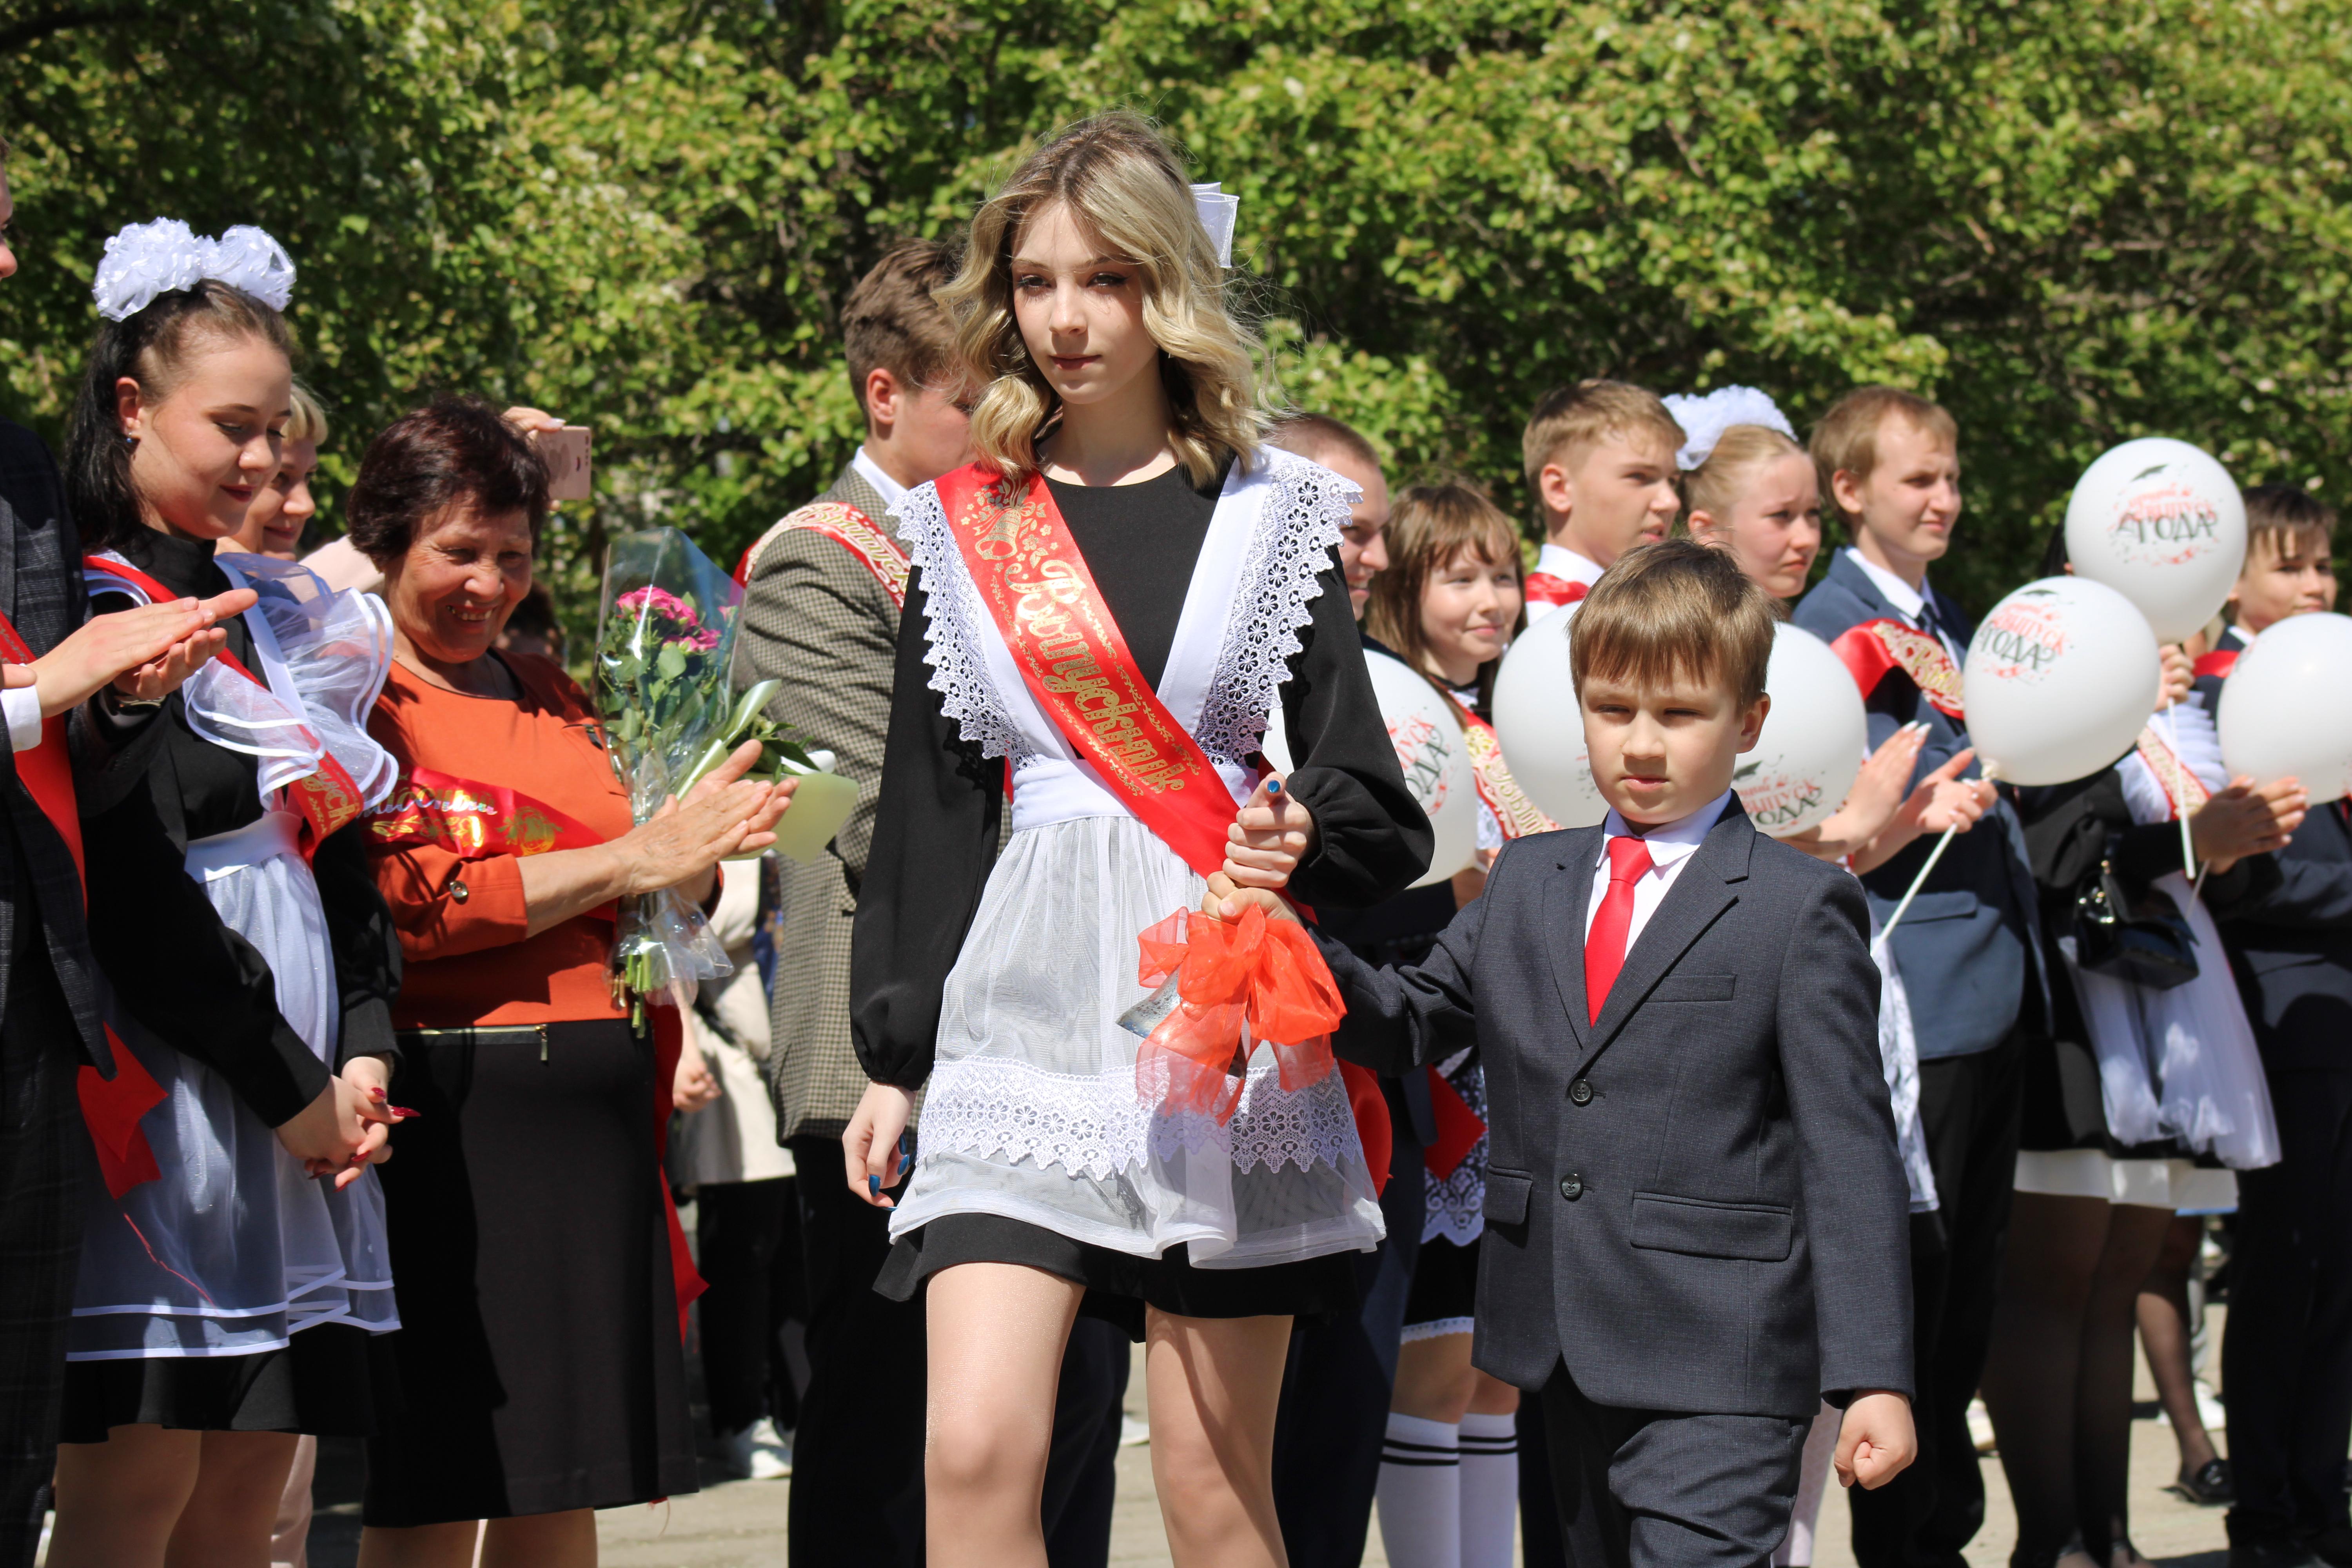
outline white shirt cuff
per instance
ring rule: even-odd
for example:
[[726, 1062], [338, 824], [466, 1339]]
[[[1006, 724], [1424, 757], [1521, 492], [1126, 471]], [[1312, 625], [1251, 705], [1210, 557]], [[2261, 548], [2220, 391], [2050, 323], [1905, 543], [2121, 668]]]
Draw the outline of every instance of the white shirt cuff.
[[28, 686], [0, 691], [0, 714], [5, 716], [12, 750], [19, 752], [34, 749], [42, 740], [43, 718], [37, 687]]

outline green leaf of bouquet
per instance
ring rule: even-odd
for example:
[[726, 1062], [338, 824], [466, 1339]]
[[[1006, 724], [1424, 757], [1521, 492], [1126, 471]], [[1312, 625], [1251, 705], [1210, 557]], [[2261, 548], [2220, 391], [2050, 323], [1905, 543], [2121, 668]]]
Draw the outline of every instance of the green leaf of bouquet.
[[665, 676], [676, 678], [686, 673], [688, 662], [685, 651], [675, 644], [664, 644], [657, 658], [658, 668]]

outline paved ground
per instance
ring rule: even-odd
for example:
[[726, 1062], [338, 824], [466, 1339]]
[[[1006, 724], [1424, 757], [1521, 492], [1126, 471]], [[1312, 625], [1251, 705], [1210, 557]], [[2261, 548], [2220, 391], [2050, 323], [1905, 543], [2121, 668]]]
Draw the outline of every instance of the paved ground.
[[[789, 1482], [714, 1482], [703, 1492], [657, 1507], [611, 1510], [599, 1518], [604, 1563], [607, 1568], [782, 1568]], [[2133, 1438], [2132, 1531], [2139, 1549], [2165, 1568], [2223, 1568], [2221, 1511], [2195, 1508], [2162, 1491], [2178, 1462], [2169, 1431], [2157, 1415], [2143, 1366]], [[1110, 1560], [1115, 1568], [1157, 1568], [1169, 1563], [1151, 1485], [1148, 1447], [1124, 1448], [1119, 1460], [1120, 1490]], [[356, 1456], [330, 1449], [320, 1468], [322, 1510], [313, 1535], [311, 1568], [352, 1568], [357, 1534]], [[1989, 1522], [1966, 1553], [1972, 1568], [2004, 1568], [2014, 1539], [2014, 1523], [1999, 1463], [1988, 1458]], [[1822, 1510], [1816, 1568], [1852, 1568], [1843, 1495], [1832, 1487]], [[1388, 1568], [1375, 1531], [1367, 1568]], [[2223, 1312], [2217, 1308], [2213, 1326], [2217, 1342]], [[1140, 1392], [1140, 1369], [1132, 1384]]]

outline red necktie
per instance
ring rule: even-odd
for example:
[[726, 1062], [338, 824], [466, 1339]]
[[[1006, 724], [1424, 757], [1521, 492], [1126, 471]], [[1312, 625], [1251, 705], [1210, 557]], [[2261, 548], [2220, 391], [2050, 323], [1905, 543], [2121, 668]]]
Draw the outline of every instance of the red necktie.
[[1524, 584], [1525, 596], [1531, 601], [1559, 606], [1579, 603], [1587, 595], [1590, 585], [1541, 572], [1533, 572], [1526, 575]]
[[1584, 952], [1586, 984], [1591, 1021], [1597, 1023], [1608, 994], [1622, 966], [1633, 910], [1635, 885], [1654, 866], [1646, 842], [1638, 837], [1611, 837], [1605, 843], [1609, 859], [1610, 885], [1587, 936]]

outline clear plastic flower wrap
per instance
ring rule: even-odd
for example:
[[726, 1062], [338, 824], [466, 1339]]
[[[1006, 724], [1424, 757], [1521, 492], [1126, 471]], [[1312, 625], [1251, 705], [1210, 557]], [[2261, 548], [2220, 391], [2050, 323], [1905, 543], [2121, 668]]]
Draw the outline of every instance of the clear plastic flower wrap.
[[[796, 854], [802, 838], [821, 828], [820, 849], [847, 813], [838, 798], [845, 791], [854, 805], [856, 788], [825, 773], [763, 716], [779, 683], [767, 680], [737, 694], [729, 680], [741, 589], [679, 530], [666, 528], [619, 535], [608, 546], [594, 658], [594, 692], [604, 723], [609, 756], [640, 825], [688, 791], [746, 739], [761, 741], [765, 756], [752, 776], [800, 775], [830, 784], [797, 797], [778, 834]], [[732, 971], [724, 951], [698, 908], [673, 889], [625, 900], [619, 913], [614, 951], [615, 980], [641, 999], [668, 996], [687, 1006], [696, 983]]]

